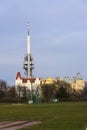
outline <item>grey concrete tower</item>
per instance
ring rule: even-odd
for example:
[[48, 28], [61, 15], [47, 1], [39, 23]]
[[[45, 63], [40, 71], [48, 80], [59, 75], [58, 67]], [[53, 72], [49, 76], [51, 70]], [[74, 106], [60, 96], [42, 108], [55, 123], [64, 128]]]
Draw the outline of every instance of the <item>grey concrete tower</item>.
[[28, 29], [27, 40], [27, 53], [24, 59], [24, 62], [23, 67], [25, 71], [25, 74], [26, 78], [32, 78], [33, 74], [32, 76], [32, 71], [34, 68], [34, 64], [32, 56], [30, 50], [30, 25], [28, 21], [28, 27], [27, 25]]

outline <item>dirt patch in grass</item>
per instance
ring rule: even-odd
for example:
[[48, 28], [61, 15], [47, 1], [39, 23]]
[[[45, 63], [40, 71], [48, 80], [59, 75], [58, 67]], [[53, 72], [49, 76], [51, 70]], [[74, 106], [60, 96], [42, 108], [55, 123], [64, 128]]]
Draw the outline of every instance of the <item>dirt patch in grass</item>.
[[24, 128], [30, 126], [36, 125], [41, 123], [41, 121], [34, 121], [30, 122], [26, 121], [3, 121], [5, 122], [0, 122], [0, 130], [18, 130], [22, 128]]

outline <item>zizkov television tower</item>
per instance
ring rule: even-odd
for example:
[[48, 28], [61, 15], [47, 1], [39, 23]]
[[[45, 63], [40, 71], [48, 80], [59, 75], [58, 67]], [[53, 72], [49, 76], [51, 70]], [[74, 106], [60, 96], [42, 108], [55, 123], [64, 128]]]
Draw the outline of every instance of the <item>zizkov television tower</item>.
[[28, 26], [27, 27], [28, 31], [27, 38], [27, 53], [24, 59], [24, 62], [23, 67], [25, 71], [25, 74], [26, 78], [32, 78], [32, 71], [34, 68], [34, 64], [32, 56], [30, 50], [30, 25], [28, 21]]

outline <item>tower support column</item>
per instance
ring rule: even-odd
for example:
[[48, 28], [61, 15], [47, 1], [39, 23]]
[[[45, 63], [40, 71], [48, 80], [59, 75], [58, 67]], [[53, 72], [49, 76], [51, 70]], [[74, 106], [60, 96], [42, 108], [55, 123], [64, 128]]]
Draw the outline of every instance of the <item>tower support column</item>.
[[23, 67], [25, 71], [25, 74], [27, 78], [32, 78], [32, 71], [34, 68], [34, 64], [33, 59], [31, 55], [30, 48], [30, 25], [28, 21], [28, 29], [27, 42], [27, 53], [24, 59], [24, 63]]

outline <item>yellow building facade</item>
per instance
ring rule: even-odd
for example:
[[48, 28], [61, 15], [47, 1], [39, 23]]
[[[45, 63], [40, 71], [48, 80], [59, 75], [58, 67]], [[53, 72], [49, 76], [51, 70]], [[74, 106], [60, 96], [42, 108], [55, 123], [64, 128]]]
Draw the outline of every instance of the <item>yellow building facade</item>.
[[77, 73], [76, 77], [71, 77], [73, 78], [68, 77], [60, 78], [61, 80], [66, 82], [70, 84], [72, 88], [73, 89], [78, 92], [83, 91], [85, 87], [85, 82], [81, 76], [80, 73]]
[[77, 73], [76, 77], [71, 77], [73, 78], [68, 77], [60, 78], [61, 77], [57, 78], [47, 77], [46, 79], [42, 79], [42, 84], [49, 84], [47, 85], [52, 84], [53, 84], [58, 80], [66, 82], [70, 84], [73, 90], [78, 91], [76, 92], [80, 92], [84, 90], [85, 86], [85, 82], [82, 78], [80, 74], [81, 73]]
[[41, 79], [41, 84], [45, 84], [49, 85], [50, 84], [54, 84], [54, 82], [55, 82], [53, 78], [49, 77], [48, 77], [44, 79]]
[[79, 92], [83, 90], [84, 90], [85, 86], [85, 81], [83, 80], [76, 80], [75, 82], [71, 84], [72, 88], [77, 91]]

